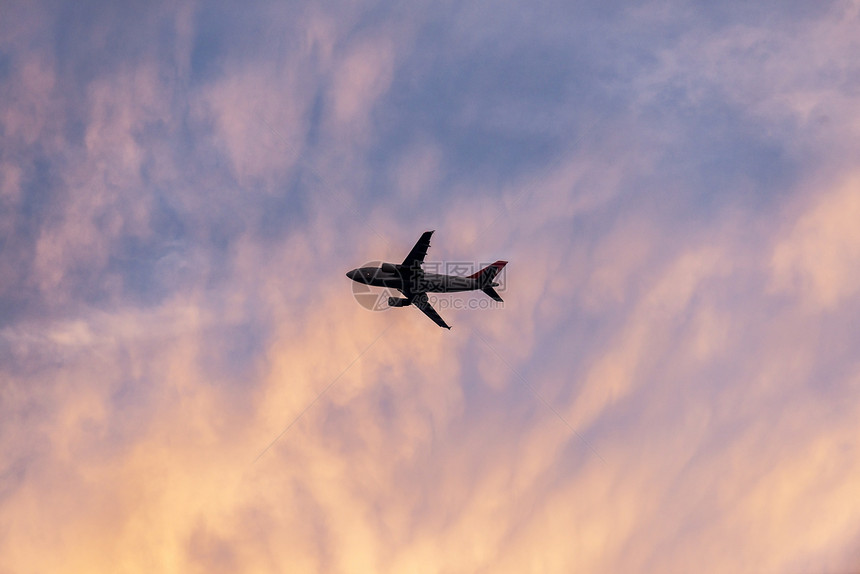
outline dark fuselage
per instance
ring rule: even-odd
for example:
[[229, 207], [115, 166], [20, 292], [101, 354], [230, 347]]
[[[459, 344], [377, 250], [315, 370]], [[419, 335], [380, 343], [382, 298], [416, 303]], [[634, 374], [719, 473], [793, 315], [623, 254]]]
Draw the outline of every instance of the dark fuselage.
[[476, 278], [456, 276], [424, 272], [419, 268], [410, 269], [385, 263], [384, 267], [362, 267], [348, 272], [346, 276], [357, 282], [373, 286], [392, 288], [405, 293], [438, 292], [460, 292], [481, 289]]

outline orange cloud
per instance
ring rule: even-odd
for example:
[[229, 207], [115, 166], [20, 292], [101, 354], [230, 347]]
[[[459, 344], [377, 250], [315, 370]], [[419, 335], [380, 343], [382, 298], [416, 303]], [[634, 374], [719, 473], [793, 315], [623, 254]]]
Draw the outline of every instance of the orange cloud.
[[805, 202], [805, 209], [785, 236], [775, 247], [772, 260], [773, 272], [773, 288], [778, 291], [798, 295], [809, 305], [826, 310], [833, 310], [856, 294], [860, 288], [860, 234], [855, 223], [860, 217], [860, 179], [855, 176], [847, 179], [833, 189], [817, 194]]
[[[470, 195], [462, 181], [439, 204], [438, 258], [506, 258], [511, 261], [503, 311], [455, 311], [452, 332], [439, 330], [413, 309], [369, 312], [353, 301], [344, 271], [372, 257], [392, 258], [414, 238], [415, 220], [398, 219], [390, 205], [371, 205], [356, 218], [348, 198], [322, 185], [297, 223], [274, 239], [256, 234], [253, 203], [292, 176], [301, 153], [279, 149], [276, 134], [254, 124], [255, 109], [285, 130], [290, 146], [302, 144], [312, 98], [323, 85], [299, 86], [307, 59], [316, 54], [330, 78], [332, 117], [320, 122], [332, 147], [319, 155], [320, 181], [344, 185], [367, 175], [358, 170], [372, 112], [394, 80], [399, 45], [396, 34], [365, 35], [351, 43], [335, 21], [311, 17], [300, 55], [281, 68], [228, 66], [231, 73], [190, 94], [190, 119], [212, 126], [213, 157], [229, 159], [226, 177], [175, 160], [171, 146], [143, 144], [142, 128], [171, 114], [155, 68], [144, 65], [89, 84], [82, 160], [60, 174], [69, 195], [54, 206], [56, 218], [32, 237], [36, 283], [56, 306], [0, 328], [0, 571], [239, 572], [754, 572], [852, 568], [860, 519], [857, 454], [860, 376], [854, 350], [857, 282], [857, 182], [791, 189], [792, 203], [769, 212], [719, 212], [697, 227], [631, 196], [624, 185], [659, 168], [646, 147], [608, 136], [543, 173], [524, 173], [498, 191], [485, 184]], [[170, 184], [192, 240], [220, 230], [219, 214], [242, 229], [217, 249], [202, 241], [182, 252], [181, 281], [156, 301], [130, 303], [106, 271], [117, 240], [151, 237], [156, 200], [144, 184], [145, 167], [155, 185]], [[30, 144], [56, 130], [50, 123], [58, 83], [52, 66], [27, 60], [32, 107], [19, 95], [6, 117], [9, 139]], [[394, 178], [417, 177], [412, 199], [423, 199], [446, 157], [428, 145], [394, 166]], [[68, 283], [80, 267], [104, 274], [114, 296], [104, 304], [87, 303]], [[3, 164], [2, 199], [14, 205], [22, 194], [22, 175]], [[189, 51], [190, 23], [176, 43]]]

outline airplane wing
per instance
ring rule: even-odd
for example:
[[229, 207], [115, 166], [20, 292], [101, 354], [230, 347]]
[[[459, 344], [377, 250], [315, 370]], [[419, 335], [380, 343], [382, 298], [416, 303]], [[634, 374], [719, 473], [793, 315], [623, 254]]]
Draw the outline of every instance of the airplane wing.
[[430, 303], [426, 293], [417, 293], [412, 300], [412, 303], [439, 326], [450, 330], [451, 328], [441, 317], [435, 310]]
[[404, 260], [402, 266], [411, 268], [419, 265], [423, 262], [430, 244], [430, 239], [434, 231], [428, 231], [423, 233], [420, 238]]

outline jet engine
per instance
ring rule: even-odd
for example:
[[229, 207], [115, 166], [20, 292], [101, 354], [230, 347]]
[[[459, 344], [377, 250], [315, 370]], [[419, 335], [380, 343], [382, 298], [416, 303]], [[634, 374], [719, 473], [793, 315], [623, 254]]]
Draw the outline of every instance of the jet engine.
[[399, 273], [399, 269], [397, 268], [400, 266], [390, 263], [382, 263], [382, 264], [381, 268], [383, 272], [388, 273], [395, 273], [393, 274]]
[[404, 307], [409, 305], [409, 299], [404, 298], [389, 297], [388, 302], [389, 307]]

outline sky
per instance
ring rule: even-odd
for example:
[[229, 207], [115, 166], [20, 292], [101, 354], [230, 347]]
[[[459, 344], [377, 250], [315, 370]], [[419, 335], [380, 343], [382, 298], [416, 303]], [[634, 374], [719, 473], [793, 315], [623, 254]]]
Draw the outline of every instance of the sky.
[[[0, 6], [0, 572], [509, 573], [857, 573], [860, 566], [860, 85], [860, 3], [853, 1], [569, 1], [69, 2], [5, 0]], [[436, 307], [453, 329], [441, 330], [415, 309], [367, 310], [343, 273], [370, 261], [400, 262], [423, 231], [436, 230], [427, 261], [471, 264], [508, 260], [499, 308], [481, 293], [438, 297]]]

